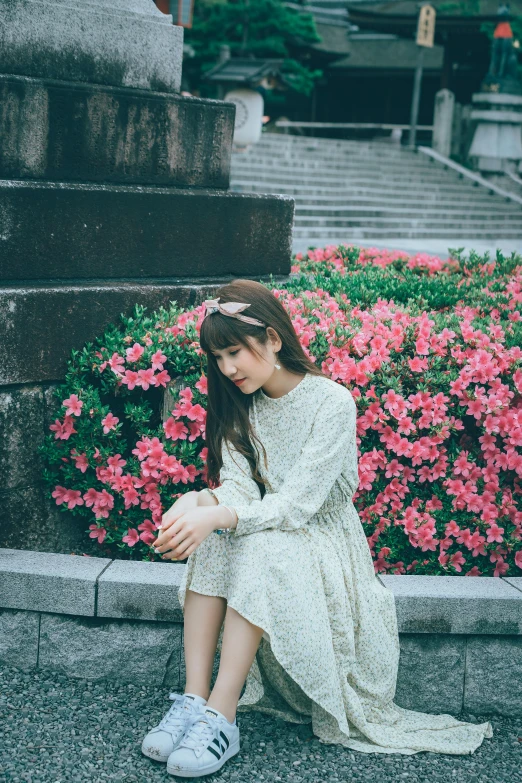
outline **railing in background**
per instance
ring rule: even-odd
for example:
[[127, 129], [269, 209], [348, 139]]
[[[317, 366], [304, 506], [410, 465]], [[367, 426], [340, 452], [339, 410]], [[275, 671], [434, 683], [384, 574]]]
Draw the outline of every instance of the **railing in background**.
[[[285, 134], [294, 133], [305, 136], [339, 138], [366, 139], [389, 141], [399, 143], [407, 143], [407, 132], [410, 128], [409, 124], [373, 123], [325, 122], [278, 120], [273, 125], [277, 128], [281, 128]], [[431, 137], [433, 133], [433, 125], [417, 125], [417, 134], [422, 138], [425, 145], [431, 142]]]

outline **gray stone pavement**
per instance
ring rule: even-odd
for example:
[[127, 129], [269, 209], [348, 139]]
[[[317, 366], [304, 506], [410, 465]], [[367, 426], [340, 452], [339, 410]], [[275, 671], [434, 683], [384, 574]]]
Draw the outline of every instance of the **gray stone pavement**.
[[[168, 692], [147, 684], [147, 672], [143, 671], [142, 682], [123, 684], [105, 680], [97, 682], [69, 678], [58, 673], [0, 667], [0, 783], [101, 783], [107, 781], [150, 783], [182, 780], [168, 774], [165, 766], [141, 755], [141, 739], [169, 708]], [[316, 783], [358, 781], [387, 783], [522, 783], [522, 718], [461, 714], [455, 717], [476, 722], [491, 720], [494, 734], [471, 755], [459, 756], [423, 752], [409, 756], [358, 753], [339, 746], [321, 744], [312, 734], [310, 725], [295, 725], [253, 712], [239, 714], [242, 750], [217, 773], [201, 779], [239, 782], [278, 781]]]

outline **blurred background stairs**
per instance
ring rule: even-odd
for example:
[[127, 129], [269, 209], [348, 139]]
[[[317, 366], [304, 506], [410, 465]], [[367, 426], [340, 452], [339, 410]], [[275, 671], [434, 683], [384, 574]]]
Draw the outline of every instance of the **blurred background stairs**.
[[503, 244], [513, 249], [522, 247], [522, 206], [514, 200], [506, 198], [444, 166], [426, 155], [389, 142], [353, 141], [295, 136], [277, 133], [264, 133], [260, 141], [243, 152], [237, 150], [232, 157], [231, 187], [233, 191], [292, 195], [296, 203], [293, 242], [294, 252], [304, 251], [311, 246], [345, 243], [435, 252], [445, 248], [469, 245], [476, 249]]

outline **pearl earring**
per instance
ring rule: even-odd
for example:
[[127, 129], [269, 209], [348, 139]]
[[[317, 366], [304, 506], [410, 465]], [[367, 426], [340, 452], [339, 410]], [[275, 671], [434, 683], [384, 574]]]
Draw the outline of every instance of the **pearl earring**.
[[281, 369], [280, 365], [276, 362], [275, 364], [275, 368], [277, 369]]

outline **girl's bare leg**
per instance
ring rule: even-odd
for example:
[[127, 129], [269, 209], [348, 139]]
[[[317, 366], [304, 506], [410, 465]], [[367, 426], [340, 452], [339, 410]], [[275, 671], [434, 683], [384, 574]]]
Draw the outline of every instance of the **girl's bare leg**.
[[187, 589], [185, 597], [184, 616], [184, 651], [186, 667], [186, 681], [185, 692], [195, 694], [208, 700], [210, 690], [210, 684], [217, 645], [227, 606], [225, 598], [205, 595]]
[[223, 635], [219, 670], [214, 687], [207, 702], [207, 706], [213, 707], [223, 714], [229, 722], [233, 722], [242, 688], [250, 669], [263, 634], [263, 629], [252, 624], [229, 606], [227, 605]]

